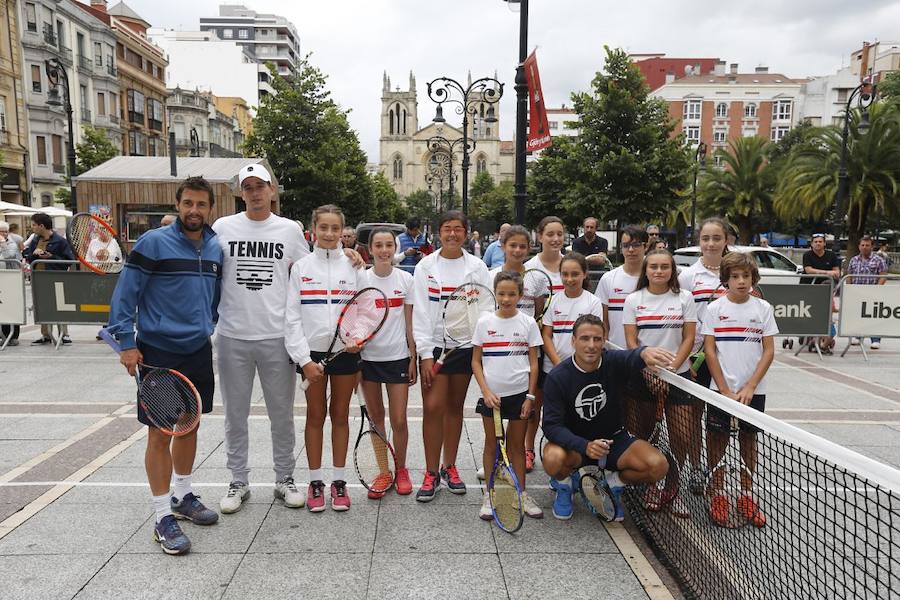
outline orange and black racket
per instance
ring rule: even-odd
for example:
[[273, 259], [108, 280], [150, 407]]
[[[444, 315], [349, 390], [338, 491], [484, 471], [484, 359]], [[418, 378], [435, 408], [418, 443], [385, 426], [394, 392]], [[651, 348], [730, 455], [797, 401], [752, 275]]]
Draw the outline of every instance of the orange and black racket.
[[121, 272], [125, 263], [121, 247], [118, 241], [116, 232], [108, 222], [98, 216], [88, 213], [78, 213], [71, 218], [67, 226], [67, 239], [75, 255], [83, 267], [95, 273], [102, 275]]

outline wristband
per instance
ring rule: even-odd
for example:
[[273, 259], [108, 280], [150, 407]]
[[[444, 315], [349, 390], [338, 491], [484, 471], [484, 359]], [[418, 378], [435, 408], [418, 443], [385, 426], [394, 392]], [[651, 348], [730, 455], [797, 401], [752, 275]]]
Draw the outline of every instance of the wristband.
[[525, 398], [526, 400], [531, 401], [535, 401], [535, 397], [533, 394], [527, 393], [526, 392]]

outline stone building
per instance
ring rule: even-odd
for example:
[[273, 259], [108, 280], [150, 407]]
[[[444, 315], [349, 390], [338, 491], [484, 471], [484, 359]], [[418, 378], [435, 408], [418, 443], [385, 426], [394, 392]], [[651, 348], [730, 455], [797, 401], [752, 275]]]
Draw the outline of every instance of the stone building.
[[[234, 158], [241, 157], [240, 147], [243, 142], [243, 135], [237, 117], [219, 110], [215, 96], [208, 92], [185, 90], [178, 87], [169, 91], [167, 106], [170, 122], [170, 128], [175, 131], [176, 151], [179, 156], [191, 156], [193, 151], [195, 156]], [[192, 147], [191, 137], [192, 131], [196, 136], [196, 148]]]
[[16, 9], [16, 2], [12, 0], [0, 0], [0, 200], [17, 204], [27, 204], [25, 192], [28, 188], [27, 166], [28, 148], [27, 120], [25, 106], [25, 93], [23, 81], [23, 66], [19, 28], [20, 14]]

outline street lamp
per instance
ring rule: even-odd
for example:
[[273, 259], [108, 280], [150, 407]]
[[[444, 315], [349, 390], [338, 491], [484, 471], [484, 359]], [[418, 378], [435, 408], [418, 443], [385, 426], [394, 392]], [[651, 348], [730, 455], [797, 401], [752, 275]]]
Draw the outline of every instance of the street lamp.
[[190, 130], [190, 157], [200, 157], [200, 145], [199, 136], [196, 128], [192, 126]]
[[439, 173], [441, 179], [448, 178], [450, 202], [452, 203], [454, 188], [454, 182], [456, 177], [453, 171], [453, 157], [456, 152], [467, 143], [465, 138], [459, 138], [452, 141], [441, 135], [436, 135], [429, 138], [426, 142], [426, 146], [432, 154], [428, 164], [428, 169], [430, 174], [435, 175]]
[[691, 240], [696, 242], [696, 214], [697, 192], [698, 179], [700, 171], [705, 171], [707, 148], [705, 142], [700, 142], [696, 148], [695, 157], [695, 162], [698, 163], [694, 175], [691, 210]]
[[835, 214], [834, 221], [835, 251], [840, 252], [840, 209], [842, 205], [846, 201], [849, 189], [849, 185], [847, 168], [850, 115], [851, 105], [855, 99], [861, 112], [857, 130], [860, 135], [865, 135], [869, 128], [869, 108], [876, 100], [877, 87], [866, 77], [852, 92], [849, 96], [845, 108], [840, 161], [838, 177], [838, 188], [836, 193], [834, 210]]
[[486, 123], [497, 123], [495, 106], [502, 97], [504, 84], [495, 78], [481, 78], [471, 82], [465, 87], [454, 79], [446, 77], [438, 77], [427, 84], [428, 97], [438, 104], [433, 122], [443, 124], [446, 120], [443, 115], [443, 103], [456, 104], [456, 113], [462, 115], [462, 139], [461, 148], [463, 157], [461, 165], [462, 171], [462, 212], [468, 214], [468, 171], [470, 164], [469, 156], [476, 146], [476, 139], [470, 139], [468, 129], [470, 116], [474, 117], [479, 114], [478, 108], [482, 105], [488, 105], [481, 120]]
[[515, 220], [516, 224], [524, 225], [527, 198], [526, 183], [526, 146], [528, 110], [528, 87], [524, 67], [524, 63], [527, 57], [528, 9], [528, 0], [504, 0], [511, 4], [516, 3], [520, 4], [519, 49], [518, 64], [515, 78], [516, 104], [515, 165], [514, 194]]
[[[76, 168], [76, 155], [74, 142], [73, 111], [71, 103], [69, 81], [66, 71], [58, 59], [52, 58], [45, 61], [45, 71], [51, 86], [48, 92], [47, 102], [48, 106], [63, 107], [67, 115], [68, 125], [68, 139], [67, 158], [70, 188], [70, 208], [73, 212], [77, 212], [77, 203], [75, 182]], [[58, 88], [61, 79], [64, 96], [61, 100]]]

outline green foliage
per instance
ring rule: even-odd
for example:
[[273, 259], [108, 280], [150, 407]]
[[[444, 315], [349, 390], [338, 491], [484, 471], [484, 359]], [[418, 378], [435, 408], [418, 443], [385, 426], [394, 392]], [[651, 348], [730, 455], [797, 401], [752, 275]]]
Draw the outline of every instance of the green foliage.
[[406, 197], [403, 202], [405, 205], [405, 218], [397, 222], [405, 222], [406, 218], [413, 217], [417, 217], [421, 220], [423, 227], [427, 224], [431, 224], [436, 220], [435, 201], [429, 193], [425, 190], [417, 190]]
[[738, 229], [739, 239], [742, 244], [750, 244], [756, 230], [754, 219], [772, 212], [772, 194], [775, 186], [774, 169], [770, 168], [767, 158], [768, 140], [755, 136], [738, 138], [730, 142], [728, 150], [719, 152], [725, 165], [725, 169], [712, 169], [708, 171], [698, 189], [698, 205], [703, 206], [704, 212], [726, 216]]
[[119, 154], [119, 150], [108, 137], [105, 130], [86, 125], [83, 127], [82, 142], [76, 145], [76, 170], [79, 175], [111, 159]]
[[401, 203], [397, 194], [383, 173], [379, 172], [371, 178], [372, 200], [370, 211], [365, 217], [365, 221], [370, 222], [385, 222], [396, 223], [405, 221], [403, 205]]
[[476, 176], [470, 185], [469, 194], [469, 198], [470, 202], [477, 199], [485, 193], [489, 192], [495, 188], [495, 184], [493, 179], [487, 171], [484, 171], [476, 175]]
[[348, 126], [347, 113], [336, 105], [325, 86], [326, 76], [304, 57], [293, 74], [282, 78], [271, 65], [272, 84], [278, 95], [267, 97], [262, 103], [253, 122], [253, 132], [244, 143], [247, 155], [264, 157], [268, 160], [285, 191], [281, 196], [283, 215], [308, 222], [312, 211], [319, 205], [333, 203], [342, 207], [349, 225], [355, 225], [372, 212], [372, 180], [366, 173], [366, 157], [360, 146], [357, 134]]
[[877, 90], [880, 96], [885, 99], [894, 102], [900, 102], [900, 71], [894, 71], [887, 74], [877, 85]]
[[470, 198], [469, 212], [471, 217], [477, 220], [488, 221], [495, 223], [512, 222], [514, 211], [513, 202], [514, 186], [512, 181], [504, 181], [494, 188], [482, 193], [476, 198]]
[[690, 159], [680, 136], [671, 137], [675, 124], [669, 116], [667, 103], [660, 99], [652, 98], [640, 72], [624, 51], [607, 47], [604, 71], [596, 74], [590, 92], [572, 94], [572, 100], [579, 119], [575, 125], [581, 132], [577, 139], [555, 138], [553, 147], [543, 153], [532, 167], [534, 200], [529, 206], [529, 222], [533, 223], [547, 214], [557, 214], [574, 226], [586, 215], [595, 215], [602, 221], [618, 219], [620, 223], [658, 221], [678, 204], [677, 190], [687, 187], [690, 173]]
[[[847, 166], [848, 179], [847, 202], [839, 207], [838, 218], [846, 221], [848, 232], [848, 256], [856, 253], [859, 239], [865, 233], [867, 222], [873, 211], [883, 214], [893, 223], [900, 217], [900, 106], [896, 103], [877, 103], [869, 108], [870, 124], [867, 132], [861, 133], [859, 129], [861, 114], [857, 109], [849, 114]], [[776, 190], [774, 206], [779, 215], [786, 220], [795, 221], [805, 219], [834, 219], [833, 207], [838, 190], [840, 160], [842, 145], [842, 129], [833, 126], [818, 129], [808, 142], [797, 147], [786, 164]]]
[[71, 196], [71, 190], [67, 183], [67, 187], [59, 187], [54, 191], [54, 195], [57, 203], [61, 203], [65, 206], [70, 206]]

